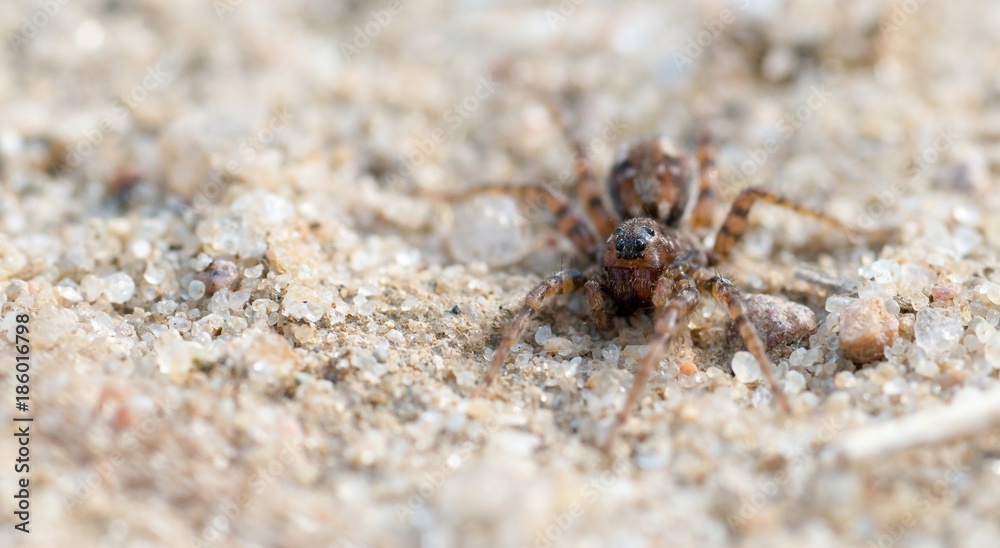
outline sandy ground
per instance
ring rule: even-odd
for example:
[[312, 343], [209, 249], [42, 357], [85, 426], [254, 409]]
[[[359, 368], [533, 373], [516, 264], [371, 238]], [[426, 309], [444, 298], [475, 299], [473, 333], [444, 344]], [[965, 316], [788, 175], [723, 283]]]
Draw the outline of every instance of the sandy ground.
[[[266, 2], [241, 0], [108, 2], [78, 0], [0, 4], [0, 229], [1, 421], [30, 416], [30, 474], [14, 471], [20, 437], [0, 437], [0, 544], [47, 546], [800, 546], [988, 546], [1000, 541], [1000, 274], [994, 270], [1000, 241], [996, 176], [1000, 167], [1000, 5], [983, 1], [813, 2], [740, 0], [693, 3], [615, 2]], [[589, 266], [553, 230], [548, 213], [496, 197], [450, 206], [419, 196], [489, 180], [547, 181], [571, 192], [571, 152], [541, 98], [556, 96], [603, 174], [621, 143], [661, 132], [689, 147], [702, 126], [716, 135], [723, 202], [749, 183], [766, 186], [863, 229], [890, 228], [889, 243], [873, 245], [765, 205], [724, 271], [748, 292], [784, 295], [818, 314], [814, 334], [771, 352], [793, 411], [786, 416], [754, 375], [735, 377], [724, 309], [705, 304], [678, 338], [609, 456], [596, 448], [625, 395], [652, 328], [648, 317], [618, 318], [607, 332], [594, 329], [580, 297], [559, 298], [532, 322], [498, 383], [482, 398], [469, 398], [514, 308], [532, 285], [563, 266]], [[883, 300], [901, 331], [882, 359], [861, 367], [842, 357], [839, 313], [858, 296]], [[23, 313], [30, 329], [30, 407], [16, 411], [16, 330]], [[30, 478], [30, 535], [15, 530], [14, 498], [20, 478]]]

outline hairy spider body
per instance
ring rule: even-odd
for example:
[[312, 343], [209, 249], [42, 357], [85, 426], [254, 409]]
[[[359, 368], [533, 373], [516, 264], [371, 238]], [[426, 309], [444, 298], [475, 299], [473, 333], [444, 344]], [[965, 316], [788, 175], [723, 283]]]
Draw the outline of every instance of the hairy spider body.
[[678, 226], [688, 202], [690, 173], [685, 155], [681, 149], [668, 140], [660, 138], [640, 141], [622, 151], [616, 159], [608, 179], [608, 189], [614, 210], [628, 218], [650, 217], [668, 226]]
[[[662, 138], [645, 139], [627, 146], [617, 158], [608, 178], [608, 190], [613, 208], [608, 210], [596, 183], [583, 145], [572, 139], [576, 155], [577, 189], [585, 216], [577, 211], [565, 195], [545, 185], [487, 184], [449, 195], [454, 200], [486, 193], [499, 193], [537, 199], [555, 214], [557, 227], [596, 265], [584, 274], [575, 270], [567, 270], [545, 279], [531, 290], [506, 330], [476, 394], [486, 389], [501, 370], [512, 346], [519, 340], [533, 315], [553, 296], [585, 289], [596, 328], [606, 329], [608, 312], [625, 316], [641, 310], [652, 310], [655, 330], [647, 352], [639, 364], [626, 401], [609, 429], [604, 448], [609, 447], [632, 408], [636, 405], [654, 366], [658, 363], [684, 320], [698, 305], [703, 294], [723, 303], [747, 348], [758, 361], [774, 395], [787, 412], [788, 404], [779, 388], [763, 342], [748, 319], [741, 295], [733, 284], [710, 268], [725, 258], [748, 226], [747, 219], [752, 204], [760, 200], [793, 210], [850, 231], [844, 223], [756, 187], [741, 191], [717, 234], [712, 250], [704, 248], [697, 234], [710, 226], [714, 209], [715, 179], [714, 157], [707, 132], [700, 136], [697, 154], [699, 176], [696, 201], [685, 218], [691, 182], [688, 158], [681, 148]], [[686, 217], [688, 227], [680, 226]]]
[[615, 313], [619, 315], [629, 315], [639, 310], [654, 308], [653, 296], [657, 282], [663, 277], [668, 267], [689, 256], [695, 256], [695, 244], [683, 238], [681, 234], [658, 223], [650, 218], [640, 217], [628, 219], [617, 228], [608, 239], [603, 255], [604, 276], [602, 289], [615, 307]]

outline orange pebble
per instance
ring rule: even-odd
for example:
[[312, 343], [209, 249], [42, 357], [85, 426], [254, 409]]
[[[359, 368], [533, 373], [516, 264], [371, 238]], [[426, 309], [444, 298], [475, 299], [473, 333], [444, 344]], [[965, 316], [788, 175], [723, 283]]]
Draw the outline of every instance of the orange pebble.
[[697, 370], [696, 366], [691, 362], [683, 362], [679, 367], [680, 373], [686, 376], [689, 376], [695, 373]]
[[931, 294], [934, 302], [951, 300], [960, 295], [960, 286], [952, 283], [948, 283], [944, 284], [939, 284], [932, 287]]

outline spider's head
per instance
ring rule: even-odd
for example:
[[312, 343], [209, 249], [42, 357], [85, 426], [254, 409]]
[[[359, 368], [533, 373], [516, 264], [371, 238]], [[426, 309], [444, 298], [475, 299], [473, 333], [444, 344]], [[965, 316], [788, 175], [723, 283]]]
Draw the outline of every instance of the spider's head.
[[646, 259], [648, 249], [652, 248], [656, 239], [661, 234], [656, 222], [648, 218], [634, 218], [625, 222], [615, 229], [607, 242], [606, 257], [619, 261], [636, 261]]
[[633, 226], [631, 231], [618, 227], [613, 235], [616, 258], [624, 260], [634, 260], [643, 257], [648, 243], [650, 243], [655, 234], [654, 228], [649, 226]]

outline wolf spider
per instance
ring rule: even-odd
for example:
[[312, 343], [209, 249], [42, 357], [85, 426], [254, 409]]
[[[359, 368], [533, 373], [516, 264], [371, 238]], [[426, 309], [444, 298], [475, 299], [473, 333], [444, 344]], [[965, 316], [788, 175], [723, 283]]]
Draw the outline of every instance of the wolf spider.
[[559, 230], [572, 241], [576, 248], [597, 263], [585, 273], [567, 269], [546, 279], [533, 288], [505, 332], [483, 380], [474, 395], [480, 395], [498, 375], [513, 345], [519, 340], [533, 315], [554, 296], [585, 289], [594, 322], [599, 329], [607, 328], [609, 307], [617, 315], [629, 315], [641, 310], [653, 310], [655, 333], [636, 371], [625, 405], [618, 412], [603, 444], [607, 450], [642, 393], [654, 366], [658, 363], [686, 317], [696, 308], [703, 294], [724, 303], [748, 351], [757, 359], [774, 395], [787, 413], [790, 407], [780, 389], [761, 337], [748, 319], [743, 298], [733, 283], [712, 269], [726, 257], [748, 227], [749, 208], [758, 201], [774, 204], [822, 221], [854, 234], [853, 230], [836, 219], [754, 186], [741, 191], [734, 201], [709, 250], [697, 235], [710, 231], [717, 175], [709, 133], [702, 131], [697, 148], [698, 177], [697, 196], [689, 215], [685, 217], [692, 180], [686, 152], [664, 138], [647, 138], [622, 149], [612, 166], [607, 185], [613, 209], [606, 206], [583, 144], [571, 138], [575, 156], [576, 187], [585, 217], [562, 192], [541, 184], [515, 185], [503, 183], [488, 184], [452, 193], [448, 201], [461, 200], [484, 194], [501, 194], [536, 200], [554, 213]]

